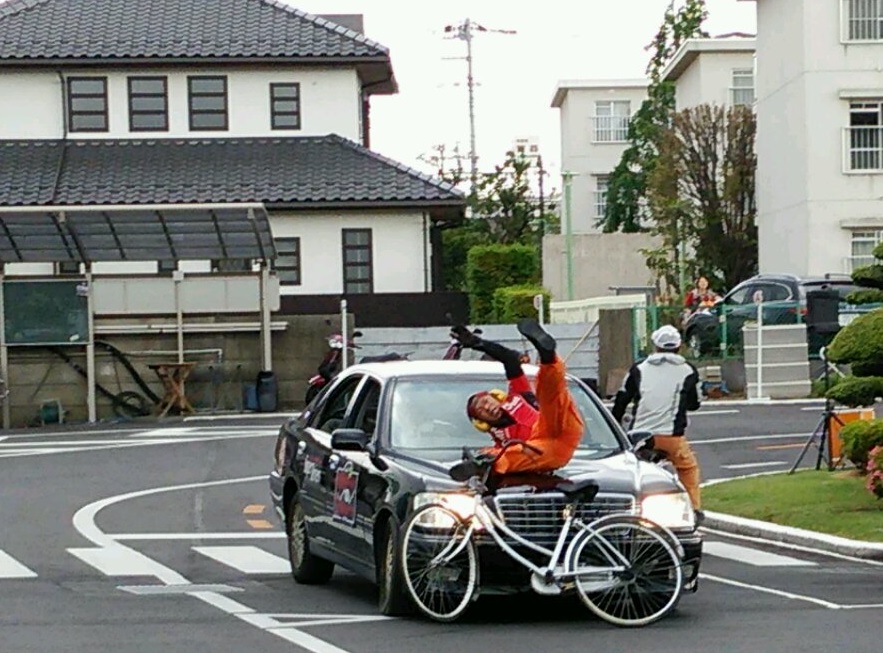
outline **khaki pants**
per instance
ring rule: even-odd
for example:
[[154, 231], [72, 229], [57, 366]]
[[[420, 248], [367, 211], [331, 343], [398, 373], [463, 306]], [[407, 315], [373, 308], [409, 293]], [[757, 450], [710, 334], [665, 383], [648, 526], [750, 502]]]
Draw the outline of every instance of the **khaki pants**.
[[667, 458], [673, 465], [681, 482], [684, 486], [691, 500], [694, 510], [701, 510], [700, 487], [700, 474], [698, 462], [685, 436], [655, 435], [653, 442], [654, 449], [664, 452]]

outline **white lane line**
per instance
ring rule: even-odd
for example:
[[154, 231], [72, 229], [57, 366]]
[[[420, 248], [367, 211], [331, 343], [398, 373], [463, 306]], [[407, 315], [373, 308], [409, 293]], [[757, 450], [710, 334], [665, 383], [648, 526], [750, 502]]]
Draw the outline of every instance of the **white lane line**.
[[719, 415], [734, 414], [738, 414], [742, 411], [735, 409], [730, 409], [728, 410], [703, 410], [695, 412], [690, 414], [690, 417], [712, 416]]
[[36, 573], [21, 563], [0, 548], [0, 578], [5, 579], [12, 579], [33, 578], [38, 577]]
[[10, 436], [0, 436], [0, 442], [7, 440]]
[[172, 541], [179, 540], [224, 540], [257, 539], [286, 539], [285, 532], [248, 532], [218, 532], [214, 533], [198, 532], [164, 533], [132, 533], [112, 534], [108, 536], [117, 541], [133, 541], [168, 540]]
[[196, 552], [215, 560], [220, 563], [247, 574], [284, 574], [290, 571], [289, 561], [281, 557], [254, 546], [247, 545], [243, 546], [197, 546], [191, 548]]
[[724, 438], [705, 439], [690, 437], [690, 445], [703, 444], [713, 444], [737, 442], [761, 440], [793, 439], [808, 438], [811, 433], [795, 433], [791, 434], [754, 435], [750, 436], [736, 436]]
[[758, 467], [769, 467], [787, 465], [788, 463], [784, 461], [770, 461], [768, 462], [761, 462], [725, 465], [719, 466], [723, 469], [731, 469], [733, 470], [746, 469]]
[[750, 590], [782, 597], [794, 600], [804, 601], [830, 609], [842, 609], [843, 606], [824, 600], [757, 585], [750, 584], [723, 578], [703, 573], [700, 573], [700, 578], [707, 580]]
[[120, 546], [109, 548], [68, 548], [68, 552], [104, 574], [111, 577], [148, 576], [160, 576], [165, 568], [157, 562], [135, 550]]
[[793, 557], [775, 554], [757, 549], [716, 541], [706, 541], [703, 546], [703, 554], [727, 559], [759, 567], [784, 567], [807, 566], [811, 567], [818, 566], [815, 562], [798, 559]]

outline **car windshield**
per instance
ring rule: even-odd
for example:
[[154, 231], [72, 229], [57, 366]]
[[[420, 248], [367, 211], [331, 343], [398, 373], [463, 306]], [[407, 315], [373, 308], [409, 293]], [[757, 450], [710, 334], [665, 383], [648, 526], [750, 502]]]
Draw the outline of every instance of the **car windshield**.
[[[400, 379], [396, 382], [392, 399], [390, 431], [390, 440], [392, 448], [405, 452], [420, 452], [421, 457], [445, 461], [457, 456], [464, 446], [475, 448], [485, 447], [492, 443], [490, 436], [477, 430], [471, 423], [465, 412], [466, 400], [475, 392], [504, 386], [500, 378], [468, 378]], [[567, 384], [586, 425], [577, 456], [602, 457], [623, 448], [613, 428], [603, 414], [604, 408], [593, 400], [587, 391], [571, 378]]]

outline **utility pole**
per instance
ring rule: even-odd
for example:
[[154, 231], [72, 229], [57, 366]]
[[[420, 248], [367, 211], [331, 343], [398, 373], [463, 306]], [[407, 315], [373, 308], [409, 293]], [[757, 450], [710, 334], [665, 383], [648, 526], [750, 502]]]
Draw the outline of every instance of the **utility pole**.
[[490, 29], [473, 22], [470, 18], [466, 18], [460, 25], [446, 25], [444, 29], [445, 33], [454, 33], [453, 38], [466, 41], [467, 57], [466, 55], [467, 72], [468, 108], [470, 136], [470, 192], [474, 195], [477, 187], [478, 173], [478, 160], [476, 144], [475, 103], [474, 91], [475, 83], [473, 71], [473, 52], [472, 43], [474, 31], [507, 34], [517, 34], [515, 30], [508, 30]]

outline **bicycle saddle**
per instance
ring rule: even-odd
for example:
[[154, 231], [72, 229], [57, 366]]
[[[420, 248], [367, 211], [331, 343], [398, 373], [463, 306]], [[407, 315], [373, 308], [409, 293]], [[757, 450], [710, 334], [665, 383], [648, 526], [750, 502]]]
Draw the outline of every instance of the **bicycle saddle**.
[[557, 485], [556, 489], [562, 492], [568, 499], [584, 502], [591, 502], [599, 491], [599, 487], [596, 480], [591, 479], [587, 479], [579, 481], [565, 481]]

